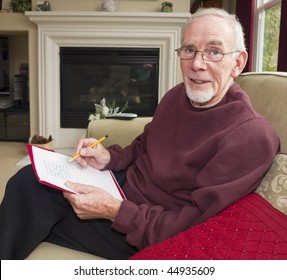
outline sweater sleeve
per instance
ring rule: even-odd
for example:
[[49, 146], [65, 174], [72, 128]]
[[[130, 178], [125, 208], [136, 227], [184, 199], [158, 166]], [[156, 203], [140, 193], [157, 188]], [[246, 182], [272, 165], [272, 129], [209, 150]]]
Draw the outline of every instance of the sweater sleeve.
[[279, 151], [280, 143], [279, 139], [274, 129], [261, 118], [247, 121], [228, 133], [221, 141], [218, 151], [210, 161], [206, 165], [197, 177], [196, 185], [197, 189], [192, 193], [192, 198], [201, 210], [203, 214], [192, 224], [201, 222], [222, 210], [242, 197], [254, 191], [257, 187], [268, 169], [271, 165], [276, 153]]
[[197, 175], [195, 185], [195, 190], [190, 192], [190, 201], [184, 206], [172, 209], [165, 209], [160, 205], [142, 204], [138, 205], [128, 200], [124, 201], [116, 218], [113, 224], [113, 228], [121, 232], [126, 234], [127, 241], [132, 245], [140, 249], [152, 244], [158, 243], [169, 237], [173, 236], [182, 231], [211, 217], [242, 197], [254, 191], [267, 170], [270, 166], [275, 155], [278, 150], [279, 140], [274, 130], [262, 119], [253, 119], [242, 124], [222, 137], [216, 152]]

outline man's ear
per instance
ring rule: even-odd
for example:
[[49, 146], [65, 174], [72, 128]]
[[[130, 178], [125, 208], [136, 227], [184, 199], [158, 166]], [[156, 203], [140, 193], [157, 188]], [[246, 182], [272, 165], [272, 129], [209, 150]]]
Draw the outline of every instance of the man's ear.
[[231, 74], [232, 78], [236, 78], [243, 70], [247, 62], [248, 57], [248, 53], [245, 51], [241, 51], [237, 57], [235, 61], [235, 64], [232, 70]]

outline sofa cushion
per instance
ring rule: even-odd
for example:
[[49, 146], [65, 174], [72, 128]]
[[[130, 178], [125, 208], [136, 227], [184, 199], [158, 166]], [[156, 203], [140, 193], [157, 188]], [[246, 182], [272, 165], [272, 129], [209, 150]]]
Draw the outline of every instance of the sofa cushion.
[[271, 204], [280, 211], [287, 215], [287, 154], [277, 154], [274, 160], [272, 165], [269, 170], [266, 174], [261, 183], [257, 189], [256, 192], [264, 198]]
[[131, 259], [207, 259], [217, 259], [221, 260], [228, 259], [275, 259], [287, 259], [287, 216], [273, 207], [257, 193], [253, 193], [241, 199], [221, 212], [205, 222], [180, 233], [173, 237], [166, 240], [159, 244], [150, 246], [135, 254]]
[[102, 260], [103, 258], [90, 254], [71, 249], [67, 248], [57, 245], [45, 242], [43, 242], [25, 259], [30, 260]]

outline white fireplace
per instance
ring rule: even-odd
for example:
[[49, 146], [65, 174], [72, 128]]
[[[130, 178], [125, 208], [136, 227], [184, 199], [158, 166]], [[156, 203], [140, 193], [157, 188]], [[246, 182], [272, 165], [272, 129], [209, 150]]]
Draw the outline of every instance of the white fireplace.
[[84, 135], [86, 129], [61, 128], [60, 123], [60, 60], [59, 53], [60, 47], [132, 47], [159, 48], [160, 52], [159, 73], [159, 86], [158, 99], [160, 100], [166, 91], [178, 83], [181, 79], [178, 60], [176, 54], [175, 49], [180, 46], [181, 27], [185, 21], [189, 18], [190, 14], [186, 13], [127, 13], [117, 12], [113, 13], [103, 12], [25, 12], [31, 21], [35, 22], [38, 27], [38, 62], [39, 88], [38, 92], [39, 104], [39, 133], [42, 135], [52, 135], [55, 140], [55, 148], [69, 148], [75, 146], [79, 138]]

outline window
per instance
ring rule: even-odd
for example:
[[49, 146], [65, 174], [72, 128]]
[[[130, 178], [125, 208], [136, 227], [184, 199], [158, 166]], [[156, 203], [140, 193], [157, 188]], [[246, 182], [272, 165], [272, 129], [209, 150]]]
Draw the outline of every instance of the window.
[[253, 65], [253, 69], [256, 71], [277, 71], [278, 56], [279, 44], [280, 24], [281, 10], [281, 0], [257, 0], [255, 7], [255, 27], [254, 38], [255, 40], [254, 45], [255, 49], [254, 53], [255, 55]]

